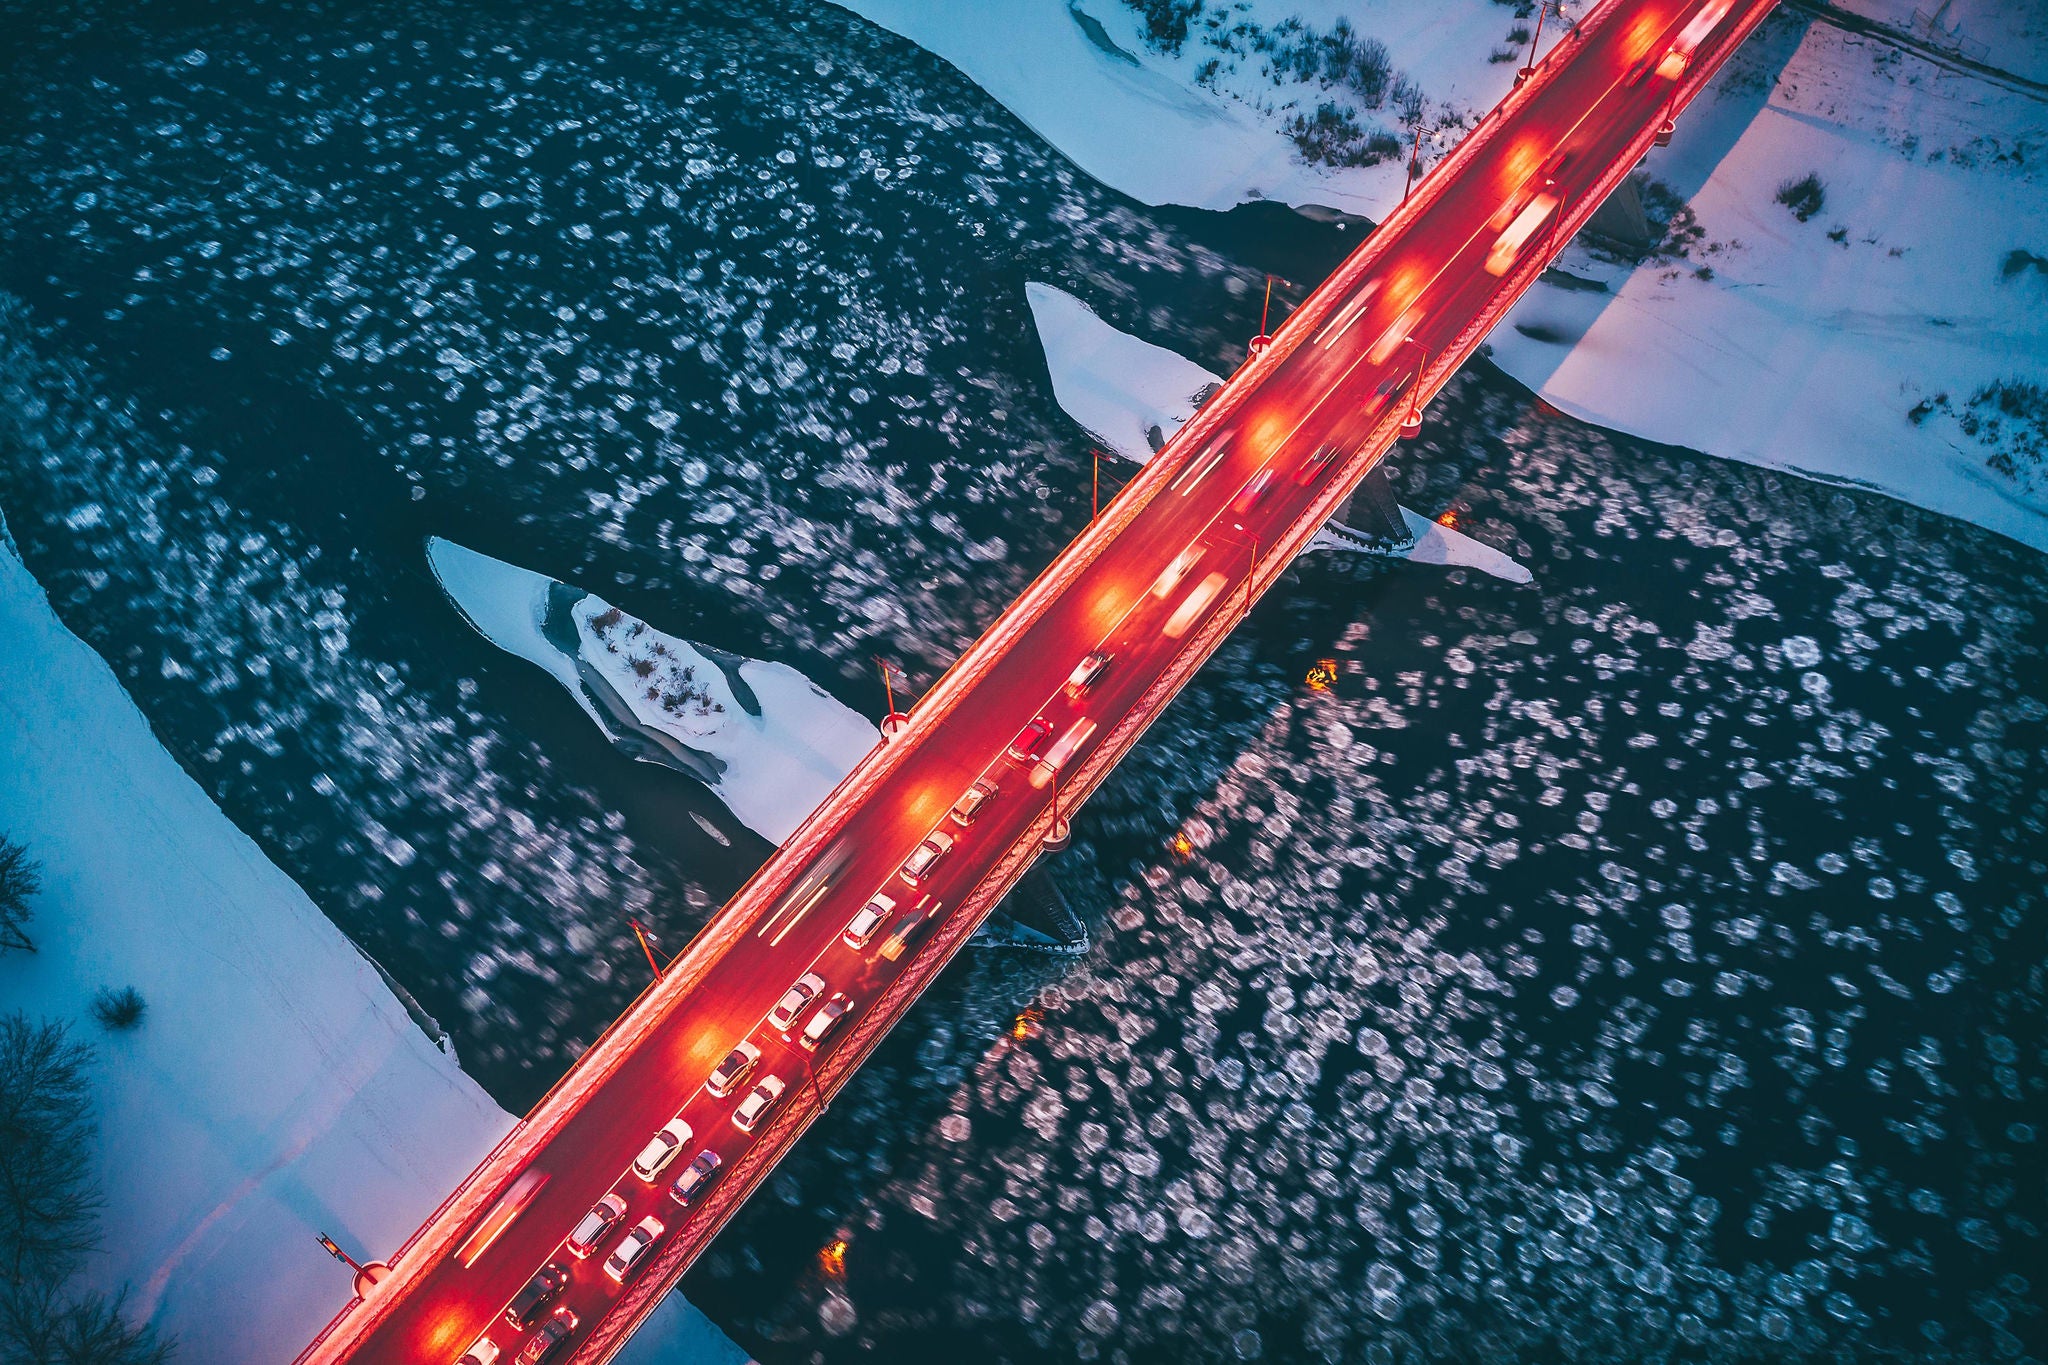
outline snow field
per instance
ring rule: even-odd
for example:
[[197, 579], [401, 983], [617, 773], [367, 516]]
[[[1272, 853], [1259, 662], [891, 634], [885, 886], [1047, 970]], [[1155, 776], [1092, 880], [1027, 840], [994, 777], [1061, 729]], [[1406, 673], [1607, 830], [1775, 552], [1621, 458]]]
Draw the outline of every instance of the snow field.
[[[0, 625], [12, 658], [0, 710], [0, 825], [45, 866], [32, 929], [39, 952], [0, 958], [0, 992], [10, 1009], [65, 1020], [101, 1054], [92, 1076], [100, 1139], [91, 1161], [107, 1198], [102, 1247], [85, 1272], [94, 1285], [132, 1288], [131, 1310], [177, 1340], [181, 1358], [211, 1362], [276, 1362], [284, 1345], [306, 1342], [348, 1298], [348, 1275], [314, 1241], [324, 1231], [363, 1258], [393, 1251], [513, 1123], [408, 1016], [377, 971], [214, 805], [163, 749], [105, 664], [61, 626], [10, 546], [0, 546]], [[93, 1027], [85, 1009], [97, 988], [134, 984], [148, 1007], [135, 1032], [110, 1036]]]

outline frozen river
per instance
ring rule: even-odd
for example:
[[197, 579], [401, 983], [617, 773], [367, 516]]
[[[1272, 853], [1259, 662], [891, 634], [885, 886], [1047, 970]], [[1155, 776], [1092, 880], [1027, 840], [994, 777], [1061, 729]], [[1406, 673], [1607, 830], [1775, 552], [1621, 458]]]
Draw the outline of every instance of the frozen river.
[[[1400, 455], [1402, 496], [1529, 563], [1535, 583], [1320, 555], [1264, 605], [1085, 812], [1056, 875], [1090, 914], [1096, 947], [1077, 963], [984, 951], [957, 965], [690, 1279], [690, 1296], [761, 1360], [1354, 1360], [2040, 1356], [2041, 1175], [2048, 570], [2031, 551], [1890, 501], [1614, 438], [1545, 412], [1483, 369], [1446, 395], [1421, 451]], [[67, 623], [111, 661], [171, 749], [239, 823], [450, 1030], [468, 1067], [514, 1109], [534, 1099], [645, 980], [627, 913], [678, 946], [767, 850], [703, 788], [615, 753], [553, 682], [465, 629], [426, 571], [429, 534], [580, 584], [673, 635], [798, 668], [873, 717], [878, 651], [927, 684], [1088, 516], [1087, 445], [1053, 403], [1023, 284], [1056, 281], [1119, 325], [1223, 370], [1256, 322], [1261, 270], [1328, 263], [1345, 243], [1317, 228], [1269, 260], [1239, 222], [1151, 213], [1086, 181], [949, 69], [835, 9], [738, 4], [709, 15], [593, 2], [578, 6], [295, 6], [245, 28], [167, 6], [79, 41], [62, 6], [11, 74], [19, 113], [0, 158], [0, 507]]]

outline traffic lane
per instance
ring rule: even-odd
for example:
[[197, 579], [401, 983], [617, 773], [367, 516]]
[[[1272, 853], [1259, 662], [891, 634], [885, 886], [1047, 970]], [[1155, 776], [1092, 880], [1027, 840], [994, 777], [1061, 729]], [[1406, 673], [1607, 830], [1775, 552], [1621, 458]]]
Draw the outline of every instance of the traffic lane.
[[[455, 1318], [430, 1300], [437, 1296], [416, 1292], [399, 1311], [413, 1311], [432, 1333], [420, 1343], [429, 1352], [473, 1327], [480, 1333], [498, 1319], [503, 1304], [547, 1262], [561, 1256], [560, 1243], [570, 1229], [625, 1174], [629, 1162], [649, 1136], [680, 1111], [699, 1133], [724, 1123], [723, 1111], [738, 1100], [715, 1101], [716, 1115], [701, 1111], [702, 1081], [733, 1041], [753, 1028], [782, 991], [781, 965], [773, 956], [740, 952], [723, 959], [716, 977], [689, 997], [686, 1009], [671, 1012], [645, 1044], [624, 1060], [611, 1082], [590, 1094], [529, 1168], [549, 1173], [549, 1181], [471, 1270], [459, 1271], [462, 1282], [454, 1297], [472, 1310]], [[596, 1268], [572, 1266], [572, 1287], [560, 1301], [574, 1305]], [[441, 1273], [456, 1276], [460, 1263], [452, 1259]], [[635, 1221], [641, 1216], [641, 1202], [628, 1197]], [[459, 1339], [449, 1358], [469, 1343]]]
[[[1167, 524], [1176, 532], [1185, 527], [1186, 518], [1169, 518]], [[1056, 673], [1059, 665], [1054, 664], [1049, 671]], [[1272, 379], [1278, 380], [1282, 377], [1277, 373]], [[1174, 525], [1175, 521], [1181, 525]]]
[[[1226, 468], [1220, 488], [1221, 492], [1226, 496], [1228, 495], [1228, 484], [1233, 481], [1236, 473], [1241, 472], [1241, 470]], [[1276, 508], [1276, 514], [1266, 520], [1271, 524], [1285, 525], [1290, 520], [1294, 514], [1290, 512], [1289, 516], [1285, 518], [1278, 516]], [[1459, 248], [1465, 251], [1473, 245], [1469, 241]], [[1186, 518], [1176, 518], [1172, 521], [1184, 523]], [[1281, 376], [1275, 375], [1276, 380]], [[1057, 671], [1056, 666], [1053, 671]]]
[[[580, 1280], [582, 1267], [560, 1249], [564, 1237], [621, 1174], [646, 1139], [676, 1112], [723, 1052], [703, 1060], [726, 1030], [737, 1026], [747, 1007], [744, 1001], [716, 994], [695, 999], [691, 1020], [628, 1057], [611, 1083], [592, 1091], [558, 1136], [528, 1168], [545, 1172], [550, 1178], [530, 1203], [471, 1268], [452, 1255], [439, 1272], [456, 1283], [447, 1303], [416, 1292], [398, 1311], [414, 1320], [410, 1332], [397, 1320], [398, 1338], [429, 1361], [445, 1346], [450, 1361], [502, 1317], [503, 1306], [549, 1260], [562, 1259]], [[498, 1336], [522, 1335], [500, 1326]]]
[[[471, 1308], [488, 1303], [482, 1322], [456, 1323], [426, 1350], [448, 1344], [451, 1356], [468, 1344], [461, 1334], [473, 1325], [481, 1332], [501, 1316], [501, 1305], [552, 1258], [569, 1264], [573, 1280], [557, 1304], [599, 1311], [621, 1291], [596, 1268], [616, 1239], [648, 1213], [661, 1218], [666, 1192], [638, 1181], [624, 1168], [648, 1137], [679, 1111], [695, 1131], [690, 1146], [718, 1151], [730, 1162], [755, 1140], [728, 1122], [739, 1095], [717, 1100], [703, 1090], [700, 1079], [731, 1042], [747, 1035], [764, 1047], [764, 1061], [748, 1084], [778, 1070], [778, 1062], [801, 1102], [812, 1063], [763, 1024], [763, 1016], [797, 974], [787, 955], [768, 950], [750, 933], [691, 996], [690, 1018], [665, 1021], [663, 1032], [692, 1031], [699, 1041], [678, 1056], [670, 1037], [660, 1047], [644, 1046], [568, 1125], [548, 1151], [580, 1151], [587, 1128], [611, 1139], [598, 1145], [609, 1150], [582, 1154], [585, 1180], [555, 1176], [484, 1259], [496, 1263], [496, 1276], [479, 1276], [471, 1287]], [[878, 880], [887, 888], [901, 860], [890, 853], [855, 860], [821, 899], [825, 909], [811, 927], [829, 945], [845, 928], [839, 910], [854, 911], [867, 902], [861, 884]], [[610, 1190], [621, 1194], [629, 1210], [588, 1263], [567, 1258], [560, 1241], [577, 1221]], [[1015, 797], [1004, 838], [984, 840], [983, 857], [955, 858], [939, 889], [965, 892], [1010, 844], [1042, 803]], [[961, 789], [987, 768], [986, 737], [973, 742], [929, 747], [924, 764], [949, 773]], [[1220, 512], [1236, 477], [1251, 460], [1230, 461], [1210, 497], [1187, 502], [1161, 521], [1170, 538], [1178, 539], [1201, 511]], [[1146, 680], [1129, 667], [1119, 672], [1125, 687], [1100, 688], [1073, 711], [1128, 710], [1142, 693]], [[896, 842], [913, 847], [926, 818], [949, 803], [932, 798], [880, 822], [895, 825]], [[878, 954], [861, 954], [862, 980], [876, 996], [896, 972], [877, 970]], [[1060, 694], [1056, 689], [1043, 701], [1009, 701], [1014, 709], [1048, 710]], [[1048, 621], [1048, 634], [1067, 635], [1067, 621]], [[865, 807], [865, 827], [889, 812]], [[1062, 677], [1067, 666], [1062, 659], [1045, 671]], [[1124, 571], [1118, 561], [1103, 566], [1110, 577]], [[1136, 644], [1148, 633], [1141, 617]], [[826, 945], [817, 945], [811, 959], [814, 963]], [[678, 1224], [673, 1212], [664, 1222]]]

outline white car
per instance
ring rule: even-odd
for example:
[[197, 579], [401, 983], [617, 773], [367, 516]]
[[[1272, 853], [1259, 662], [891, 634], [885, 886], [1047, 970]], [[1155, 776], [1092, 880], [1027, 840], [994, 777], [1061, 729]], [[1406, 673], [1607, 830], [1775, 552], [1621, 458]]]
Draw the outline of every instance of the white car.
[[1531, 238], [1548, 223], [1561, 203], [1559, 195], [1545, 191], [1530, 200], [1502, 232], [1489, 252], [1483, 267], [1491, 275], [1504, 276], [1514, 267]]
[[678, 1204], [687, 1207], [710, 1183], [720, 1169], [721, 1159], [714, 1151], [706, 1150], [699, 1154], [678, 1178], [672, 1187], [671, 1196]]
[[797, 1040], [805, 1050], [816, 1051], [822, 1041], [852, 1009], [852, 1002], [843, 994], [836, 994], [815, 1012]]
[[786, 1036], [795, 1019], [824, 989], [825, 981], [815, 973], [806, 972], [786, 991], [768, 1016], [768, 1023]]
[[1728, 0], [1712, 0], [1700, 9], [1680, 33], [1656, 68], [1657, 75], [1667, 80], [1676, 80], [1685, 73], [1698, 49], [1719, 26], [1732, 7]]
[[621, 1240], [604, 1264], [604, 1273], [622, 1286], [643, 1256], [665, 1232], [665, 1225], [655, 1217], [650, 1216], [645, 1218]]
[[758, 1125], [784, 1093], [786, 1086], [780, 1077], [771, 1075], [759, 1082], [741, 1103], [731, 1119], [734, 1125], [744, 1132], [753, 1132]]
[[1112, 655], [1103, 651], [1094, 651], [1085, 656], [1071, 673], [1065, 685], [1066, 691], [1070, 696], [1078, 698], [1093, 684], [1110, 663]]
[[1150, 590], [1154, 597], [1165, 598], [1202, 556], [1203, 548], [1198, 543], [1185, 548], [1155, 581]]
[[712, 1072], [706, 1083], [706, 1089], [716, 1097], [729, 1096], [751, 1073], [761, 1056], [760, 1048], [748, 1041], [740, 1041], [727, 1055]]
[[953, 836], [943, 831], [932, 831], [918, 846], [902, 866], [900, 874], [907, 884], [915, 888], [928, 878], [933, 868], [954, 846]]
[[950, 818], [955, 824], [965, 827], [971, 824], [981, 807], [998, 792], [998, 787], [985, 780], [978, 780], [972, 784], [954, 804], [949, 813]]
[[494, 1365], [503, 1352], [489, 1337], [479, 1338], [456, 1362], [456, 1365]]
[[896, 908], [896, 901], [889, 896], [877, 894], [850, 921], [842, 937], [847, 946], [857, 949], [865, 947], [879, 927]]
[[691, 1126], [680, 1118], [674, 1118], [654, 1135], [632, 1162], [631, 1169], [638, 1178], [651, 1184], [694, 1135]]
[[568, 1237], [565, 1248], [578, 1259], [588, 1258], [595, 1246], [626, 1213], [626, 1201], [616, 1193], [607, 1193], [577, 1224]]
[[841, 935], [849, 948], [865, 948], [875, 931], [883, 926], [883, 921], [895, 912], [895, 896], [875, 896], [860, 908], [860, 912], [846, 923], [846, 932]]

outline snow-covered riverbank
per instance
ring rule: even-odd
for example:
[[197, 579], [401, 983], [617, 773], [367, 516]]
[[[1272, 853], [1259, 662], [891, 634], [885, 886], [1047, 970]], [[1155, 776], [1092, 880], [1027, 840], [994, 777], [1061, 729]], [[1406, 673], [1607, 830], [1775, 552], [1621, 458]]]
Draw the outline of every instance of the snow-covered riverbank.
[[[1198, 18], [1187, 41], [1170, 54], [1148, 43], [1136, 12], [1118, 0], [976, 0], [971, 4], [933, 4], [923, 0], [834, 0], [950, 62], [1091, 176], [1143, 202], [1223, 209], [1261, 198], [1297, 205], [1320, 205], [1381, 219], [1401, 195], [1406, 149], [1389, 152], [1372, 166], [1335, 167], [1305, 163], [1287, 133], [1290, 119], [1314, 113], [1331, 93], [1318, 87], [1273, 81], [1262, 58], [1228, 51], [1205, 41], [1214, 12]], [[1320, 34], [1344, 20], [1365, 37], [1386, 43], [1396, 66], [1437, 112], [1486, 108], [1511, 88], [1514, 63], [1488, 60], [1517, 21], [1492, 0], [1432, 0], [1425, 4], [1323, 0], [1251, 0], [1234, 8], [1265, 27], [1295, 15]], [[1391, 132], [1395, 114], [1385, 101], [1379, 110], [1357, 111], [1369, 126]]]
[[[1998, 444], [1986, 444], [1987, 386], [2048, 382], [2048, 189], [2035, 156], [2048, 121], [2038, 96], [1946, 66], [1916, 50], [1786, 10], [1749, 42], [1681, 121], [1673, 147], [1652, 154], [1645, 171], [1698, 219], [1688, 243], [1638, 266], [1605, 263], [1574, 247], [1565, 266], [1593, 288], [1541, 284], [1493, 335], [1496, 362], [1558, 407], [1594, 422], [1730, 458], [1870, 487], [2048, 549], [2048, 469], [2019, 457], [2011, 474], [1987, 463], [2016, 449], [2009, 419]], [[840, 1], [953, 63], [1093, 176], [1144, 201], [1224, 208], [1261, 197], [1385, 216], [1401, 195], [1401, 157], [1346, 170], [1303, 164], [1289, 129], [1303, 112], [1348, 93], [1273, 72], [1273, 59], [1242, 38], [1236, 56], [1216, 41], [1241, 23], [1269, 35], [1294, 15], [1319, 34], [1346, 16], [1360, 38], [1385, 43], [1393, 68], [1426, 97], [1431, 123], [1470, 117], [1506, 93], [1515, 63], [1497, 60], [1511, 14], [1495, 4], [1241, 0], [1218, 29], [1214, 4], [1200, 11], [1176, 53], [1149, 46], [1138, 13], [1118, 0], [995, 0], [968, 8], [892, 0]], [[1934, 45], [1979, 41], [1988, 61], [2020, 74], [2048, 67], [2048, 23], [2016, 20], [1991, 0], [1947, 5]], [[1825, 183], [1825, 206], [1804, 222], [1774, 198], [1780, 186], [1812, 171]], [[1919, 33], [1913, 0], [1856, 0], [1857, 13], [1908, 36]], [[1384, 108], [1359, 117], [1382, 128], [1392, 117]]]
[[[44, 884], [30, 929], [39, 951], [0, 956], [0, 1001], [33, 1017], [63, 1019], [100, 1052], [91, 1080], [101, 1140], [89, 1159], [107, 1198], [102, 1242], [85, 1275], [95, 1287], [131, 1286], [130, 1310], [178, 1342], [178, 1360], [206, 1365], [271, 1365], [289, 1358], [349, 1297], [349, 1275], [314, 1240], [323, 1231], [361, 1257], [390, 1254], [514, 1122], [421, 1029], [377, 970], [206, 796], [169, 755], [102, 660], [66, 630], [0, 528], [0, 636], [8, 645], [7, 685], [0, 689], [0, 828], [43, 863]], [[669, 1312], [666, 1361], [732, 1360], [742, 1355], [679, 1297]], [[105, 1034], [86, 1013], [95, 990], [133, 985], [148, 1009], [133, 1033]]]
[[436, 537], [428, 543], [429, 564], [445, 592], [476, 629], [498, 646], [543, 668], [560, 682], [615, 744], [634, 757], [678, 769], [705, 782], [747, 826], [779, 845], [880, 739], [876, 727], [785, 664], [738, 658], [659, 632], [591, 594]]
[[[1222, 378], [1166, 349], [1118, 331], [1072, 295], [1046, 284], [1026, 284], [1027, 300], [1045, 352], [1056, 399], [1071, 418], [1122, 458], [1142, 465], [1195, 411], [1197, 398], [1222, 383]], [[1417, 562], [1472, 567], [1512, 583], [1530, 582], [1531, 572], [1511, 557], [1456, 530], [1438, 524], [1404, 507], [1402, 511], [1411, 538], [1391, 552]], [[1327, 536], [1311, 542], [1310, 548], [1358, 548], [1353, 537]]]

